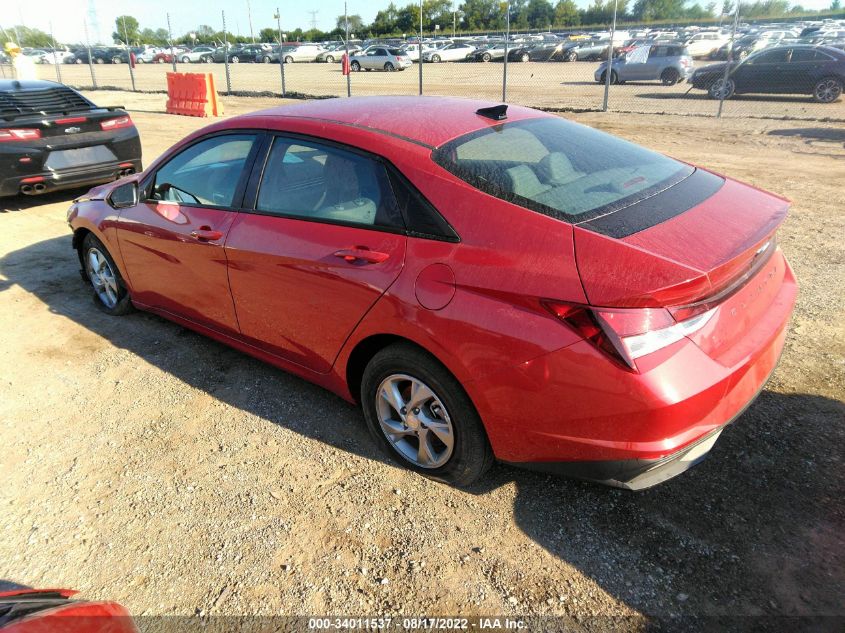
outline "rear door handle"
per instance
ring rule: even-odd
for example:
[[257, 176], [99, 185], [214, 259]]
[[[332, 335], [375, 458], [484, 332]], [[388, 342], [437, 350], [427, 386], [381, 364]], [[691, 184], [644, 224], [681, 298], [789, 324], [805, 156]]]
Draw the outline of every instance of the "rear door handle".
[[350, 263], [360, 260], [369, 263], [377, 264], [385, 261], [389, 258], [389, 254], [370, 250], [365, 247], [354, 247], [346, 249], [342, 249], [335, 252], [334, 256], [341, 258]]
[[203, 242], [219, 240], [223, 237], [223, 232], [211, 229], [210, 227], [200, 227], [199, 229], [193, 230], [190, 234], [191, 236], [199, 241]]

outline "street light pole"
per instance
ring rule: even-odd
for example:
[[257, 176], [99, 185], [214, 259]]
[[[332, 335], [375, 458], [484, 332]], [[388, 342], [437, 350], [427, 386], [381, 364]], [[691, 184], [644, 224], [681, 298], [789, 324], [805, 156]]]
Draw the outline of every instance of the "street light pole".
[[345, 30], [345, 48], [346, 62], [347, 66], [346, 71], [347, 97], [351, 97], [351, 68], [349, 65], [349, 27], [347, 7], [347, 3], [344, 1]]
[[507, 81], [508, 47], [510, 28], [510, 0], [508, 0], [506, 7], [506, 28], [504, 48], [503, 69], [502, 101], [506, 103]]

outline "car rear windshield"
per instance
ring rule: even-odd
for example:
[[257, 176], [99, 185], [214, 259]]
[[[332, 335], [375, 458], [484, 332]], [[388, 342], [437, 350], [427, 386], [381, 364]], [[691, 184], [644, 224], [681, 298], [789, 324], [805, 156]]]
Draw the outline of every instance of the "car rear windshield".
[[402, 51], [398, 49], [392, 48], [387, 50], [390, 55], [399, 56], [403, 55]]
[[658, 193], [687, 178], [695, 170], [688, 165], [602, 132], [554, 116], [501, 124], [462, 136], [436, 149], [431, 156], [438, 164], [478, 189], [496, 197], [567, 222], [578, 223], [611, 213]]

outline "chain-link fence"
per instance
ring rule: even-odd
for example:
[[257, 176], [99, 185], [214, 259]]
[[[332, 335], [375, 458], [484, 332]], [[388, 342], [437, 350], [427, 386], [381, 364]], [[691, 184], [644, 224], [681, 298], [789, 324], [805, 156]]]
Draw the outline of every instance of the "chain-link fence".
[[[845, 102], [842, 97], [845, 62], [845, 26], [840, 31], [802, 28], [800, 22], [774, 29], [745, 25], [737, 14], [724, 21], [729, 26], [656, 30], [608, 25], [607, 31], [526, 33], [459, 34], [424, 39], [420, 73], [417, 37], [411, 34], [399, 39], [363, 43], [371, 48], [353, 54], [348, 79], [341, 61], [346, 46], [330, 51], [285, 42], [280, 24], [275, 42], [230, 44], [225, 12], [218, 17], [224, 41], [191, 47], [137, 48], [130, 53], [127, 48], [84, 45], [63, 60], [47, 57], [37, 68], [38, 76], [81, 88], [111, 88], [149, 92], [167, 91], [166, 71], [213, 73], [221, 94], [279, 96], [413, 95], [418, 94], [467, 96], [560, 110], [595, 110], [711, 116], [845, 120]], [[9, 65], [0, 68], [6, 78], [13, 74]], [[197, 21], [185, 14], [183, 21]]]

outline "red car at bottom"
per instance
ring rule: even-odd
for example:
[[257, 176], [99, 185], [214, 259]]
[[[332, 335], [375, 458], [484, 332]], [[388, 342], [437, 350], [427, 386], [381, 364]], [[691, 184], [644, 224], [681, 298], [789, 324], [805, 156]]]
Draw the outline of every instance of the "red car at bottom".
[[778, 361], [797, 291], [795, 279], [774, 237], [789, 207], [785, 199], [541, 111], [454, 98], [378, 97], [324, 100], [262, 111], [214, 123], [176, 144], [142, 173], [92, 190], [68, 211], [74, 245], [98, 307], [116, 316], [136, 308], [153, 312], [305, 378], [360, 404], [374, 440], [401, 464], [430, 477], [460, 486], [478, 480], [495, 459], [633, 489], [646, 488], [686, 470], [708, 452], [726, 425], [738, 417], [761, 390]]
[[19, 589], [0, 593], [0, 632], [5, 633], [139, 633], [127, 609], [114, 602], [106, 601], [91, 602], [71, 599], [77, 592], [73, 590], [61, 589]]

